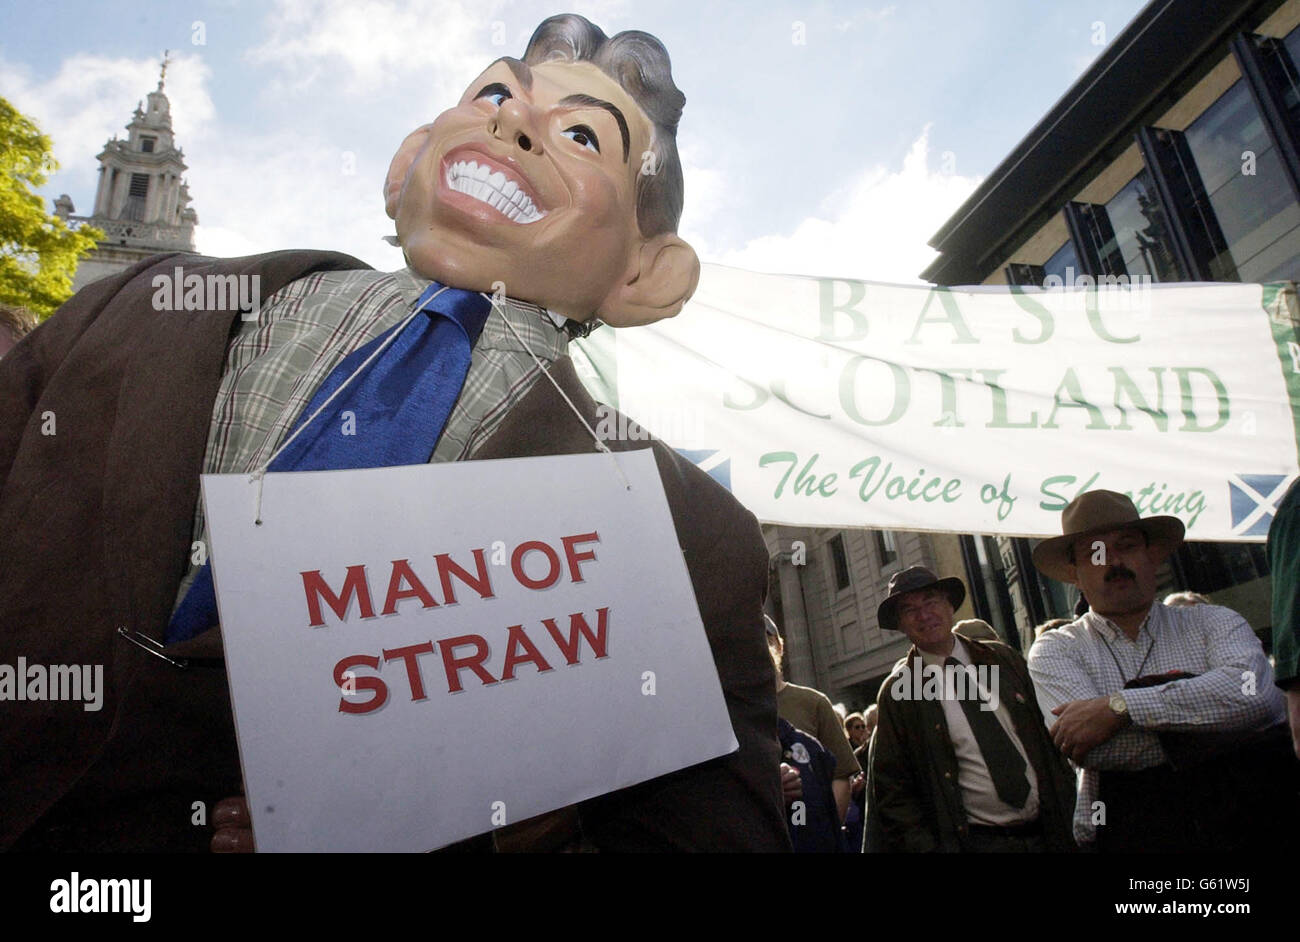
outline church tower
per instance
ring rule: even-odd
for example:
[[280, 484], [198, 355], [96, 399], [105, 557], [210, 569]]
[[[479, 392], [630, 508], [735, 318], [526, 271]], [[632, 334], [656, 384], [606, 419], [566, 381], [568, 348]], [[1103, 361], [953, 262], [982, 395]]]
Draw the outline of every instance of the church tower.
[[101, 165], [93, 212], [89, 217], [74, 216], [75, 208], [66, 193], [55, 201], [55, 214], [74, 224], [87, 223], [103, 231], [107, 237], [79, 264], [74, 280], [74, 289], [124, 269], [149, 256], [168, 251], [194, 251], [194, 228], [198, 221], [182, 173], [187, 169], [182, 151], [176, 146], [172, 129], [169, 100], [163, 91], [168, 60], [164, 57], [157, 89], [147, 94], [147, 104], [138, 104], [126, 129], [128, 134], [126, 141], [114, 136], [97, 157]]

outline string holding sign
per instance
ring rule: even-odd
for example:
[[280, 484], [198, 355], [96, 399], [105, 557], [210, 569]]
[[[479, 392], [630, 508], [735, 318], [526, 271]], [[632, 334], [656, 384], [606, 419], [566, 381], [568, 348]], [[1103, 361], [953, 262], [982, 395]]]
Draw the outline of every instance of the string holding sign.
[[[518, 343], [527, 350], [537, 366], [550, 382], [593, 439], [598, 450], [613, 457], [613, 453], [604, 443], [530, 347], [525, 343], [498, 304], [495, 296], [482, 294], [502, 317], [504, 322]], [[632, 487], [616, 458], [613, 463], [615, 469], [626, 489], [630, 491]]]
[[[355, 368], [333, 393], [329, 395], [311, 415], [278, 446], [262, 465], [249, 474], [249, 482], [256, 484], [254, 503], [254, 524], [262, 525], [263, 487], [264, 477], [274, 460], [333, 403], [335, 399], [387, 349], [414, 318], [448, 288], [444, 286], [427, 299], [421, 298], [411, 311], [371, 354]], [[521, 347], [528, 352], [540, 371], [553, 386], [591, 437], [597, 449], [613, 457], [613, 453], [601, 439], [530, 347], [523, 341], [515, 327], [507, 318], [494, 295], [481, 294], [492, 306]], [[631, 484], [615, 459], [613, 466], [625, 488], [631, 491]]]
[[400, 336], [404, 328], [434, 300], [447, 290], [447, 286], [443, 286], [430, 297], [416, 302], [411, 311], [371, 354], [355, 368], [333, 393], [271, 454], [265, 462], [250, 474], [249, 481], [257, 483], [254, 523], [258, 526], [262, 525], [262, 482], [271, 464], [326, 408]]

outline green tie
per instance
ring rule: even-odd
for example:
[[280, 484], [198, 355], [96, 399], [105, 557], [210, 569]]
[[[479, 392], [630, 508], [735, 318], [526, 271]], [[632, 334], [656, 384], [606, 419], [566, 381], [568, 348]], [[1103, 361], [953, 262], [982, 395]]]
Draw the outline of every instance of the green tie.
[[[984, 710], [978, 697], [969, 695], [959, 700], [994, 784], [999, 798], [1010, 807], [1023, 808], [1030, 792], [1030, 786], [1026, 773], [1026, 762], [992, 710]], [[954, 657], [947, 657], [944, 665], [965, 671], [968, 667]], [[966, 687], [971, 689], [973, 683]]]

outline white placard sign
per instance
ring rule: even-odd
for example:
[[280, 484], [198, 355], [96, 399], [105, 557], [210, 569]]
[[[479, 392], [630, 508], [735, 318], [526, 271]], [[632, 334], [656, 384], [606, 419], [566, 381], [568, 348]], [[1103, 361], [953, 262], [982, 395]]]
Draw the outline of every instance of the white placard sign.
[[247, 795], [259, 851], [425, 851], [736, 750], [716, 670], [651, 451], [514, 459], [362, 470], [268, 474], [264, 481], [260, 526], [254, 524], [256, 488], [246, 475], [206, 475], [202, 479], [218, 600]]

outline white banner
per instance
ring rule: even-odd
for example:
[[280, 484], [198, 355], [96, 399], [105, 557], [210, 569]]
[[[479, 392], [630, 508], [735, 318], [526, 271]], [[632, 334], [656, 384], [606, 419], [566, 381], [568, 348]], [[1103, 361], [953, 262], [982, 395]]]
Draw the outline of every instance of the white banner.
[[642, 452], [499, 460], [365, 470], [270, 474], [265, 477], [260, 524], [254, 524], [257, 487], [244, 475], [203, 476], [218, 602], [248, 802], [260, 851], [424, 851], [731, 752], [738, 747], [652, 453]]
[[[1131, 285], [1057, 289], [909, 287], [840, 279], [758, 274], [706, 265], [697, 294], [679, 316], [645, 328], [599, 331], [577, 345], [575, 360], [591, 392], [700, 464], [765, 522], [1035, 536], [1060, 535], [1060, 510], [1082, 490], [1101, 488], [1130, 493], [1142, 515], [1171, 514], [1185, 521], [1189, 540], [1263, 540], [1275, 505], [1298, 470], [1296, 420], [1300, 399], [1300, 355], [1287, 307], [1295, 298], [1292, 285]], [[636, 436], [611, 418], [597, 432], [610, 437]]]

